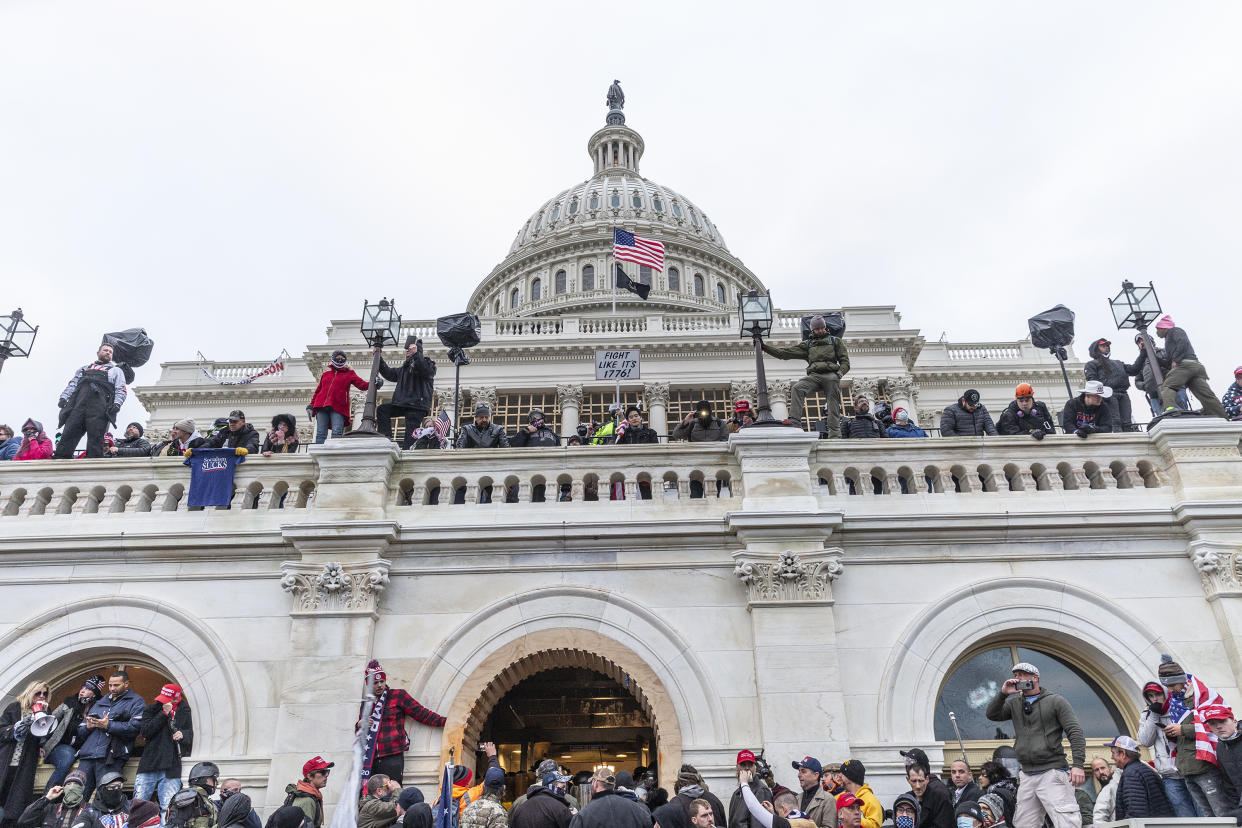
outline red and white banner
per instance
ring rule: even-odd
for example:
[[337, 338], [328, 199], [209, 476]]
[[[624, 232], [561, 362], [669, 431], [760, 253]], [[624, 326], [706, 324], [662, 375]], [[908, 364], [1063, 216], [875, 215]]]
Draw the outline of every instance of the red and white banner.
[[249, 384], [265, 376], [275, 376], [283, 373], [285, 366], [285, 359], [289, 356], [283, 348], [281, 354], [270, 362], [267, 366], [256, 372], [238, 379], [222, 379], [206, 369], [200, 366], [200, 370], [210, 379], [218, 384], [232, 386]]

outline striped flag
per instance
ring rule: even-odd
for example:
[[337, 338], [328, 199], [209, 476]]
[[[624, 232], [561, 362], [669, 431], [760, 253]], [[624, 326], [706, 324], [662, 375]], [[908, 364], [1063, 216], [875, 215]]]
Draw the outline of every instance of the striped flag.
[[1166, 703], [1171, 720], [1175, 723], [1183, 723], [1189, 715], [1194, 726], [1196, 758], [1219, 765], [1216, 753], [1217, 740], [1214, 734], [1207, 730], [1201, 712], [1207, 705], [1224, 704], [1223, 697], [1195, 676], [1187, 674], [1187, 683], [1181, 694], [1169, 693], [1169, 699]]
[[448, 438], [448, 434], [451, 427], [451, 421], [446, 412], [442, 409], [440, 413], [433, 423], [433, 427], [442, 445]]
[[643, 238], [623, 230], [614, 228], [614, 257], [619, 261], [626, 261], [648, 266], [663, 273], [664, 265], [664, 245], [660, 242]]

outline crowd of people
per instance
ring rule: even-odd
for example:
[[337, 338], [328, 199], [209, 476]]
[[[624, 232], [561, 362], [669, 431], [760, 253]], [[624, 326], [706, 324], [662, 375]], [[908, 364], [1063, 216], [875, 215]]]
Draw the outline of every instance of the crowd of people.
[[[1153, 416], [1165, 416], [1190, 410], [1187, 391], [1196, 395], [1203, 414], [1242, 421], [1242, 365], [1235, 370], [1234, 381], [1218, 399], [1186, 333], [1167, 315], [1154, 325], [1162, 347], [1142, 333], [1135, 336], [1139, 356], [1132, 365], [1114, 357], [1106, 337], [1091, 342], [1082, 385], [1055, 418], [1029, 382], [1022, 382], [996, 422], [976, 390], [968, 389], [940, 414], [940, 436], [1029, 435], [1037, 440], [1061, 430], [1084, 438], [1096, 433], [1136, 429], [1129, 394], [1131, 380], [1147, 397]], [[175, 456], [199, 447], [243, 449], [238, 453], [270, 455], [297, 452], [300, 446], [294, 414], [277, 413], [265, 435], [248, 423], [240, 409], [217, 419], [203, 433], [192, 418], [175, 422], [170, 439], [151, 445], [140, 422], [128, 423], [119, 439], [109, 430], [127, 396], [124, 370], [112, 361], [113, 346], [102, 344], [93, 362], [77, 370], [58, 399], [61, 430], [50, 438], [41, 422], [27, 418], [18, 432], [0, 423], [0, 461], [57, 458]], [[377, 430], [394, 440], [394, 418], [402, 417], [405, 425], [399, 443], [403, 449], [490, 448], [655, 443], [662, 437], [645, 424], [642, 406], [613, 404], [607, 423], [585, 423], [564, 438], [550, 426], [542, 409], [532, 408], [527, 423], [511, 432], [492, 422], [492, 408], [484, 402], [474, 406], [474, 419], [452, 436], [446, 413], [432, 417], [436, 363], [424, 353], [422, 339], [412, 336], [406, 340], [404, 362], [394, 367], [381, 358], [377, 385], [387, 380], [395, 385], [391, 399], [376, 408]], [[815, 431], [824, 439], [929, 437], [905, 409], [855, 394], [852, 417], [841, 417], [840, 382], [851, 365], [844, 340], [830, 332], [823, 316], [815, 316], [808, 338], [790, 347], [764, 346], [764, 352], [778, 359], [807, 361], [806, 375], [792, 386], [790, 425]], [[349, 366], [345, 351], [335, 350], [320, 378], [305, 413], [315, 425], [315, 443], [342, 435], [351, 425], [350, 388], [366, 391], [371, 386]], [[717, 414], [708, 400], [701, 400], [667, 437], [675, 441], [716, 442], [756, 422], [750, 400], [738, 400], [727, 419]], [[807, 423], [806, 399], [820, 392], [826, 398], [821, 419]], [[1151, 346], [1162, 379], [1158, 383], [1145, 344]]]
[[[900, 751], [909, 788], [884, 806], [867, 781], [867, 769], [857, 757], [826, 764], [809, 755], [793, 762], [781, 785], [761, 752], [743, 749], [736, 755], [735, 784], [717, 796], [694, 765], [680, 765], [671, 792], [659, 786], [655, 766], [626, 771], [603, 765], [571, 776], [553, 757], [536, 764], [533, 783], [506, 807], [512, 775], [502, 767], [495, 743], [480, 745], [485, 767], [477, 783], [472, 765], [446, 767], [451, 790], [428, 798], [420, 788], [404, 784], [407, 722], [443, 728], [446, 719], [421, 705], [404, 690], [391, 687], [377, 661], [368, 665], [365, 676], [371, 707], [361, 707], [356, 727], [364, 746], [357, 814], [358, 828], [427, 828], [449, 824], [463, 828], [904, 828], [1074, 828], [1133, 818], [1220, 817], [1242, 822], [1242, 741], [1232, 709], [1201, 680], [1164, 655], [1153, 680], [1144, 686], [1137, 735], [1119, 734], [1108, 743], [1109, 755], [1087, 758], [1084, 732], [1068, 699], [1041, 685], [1038, 665], [1018, 662], [985, 709], [988, 720], [1013, 726], [1014, 744], [1000, 747], [976, 771], [963, 755], [949, 764], [947, 777], [934, 771], [926, 751], [916, 748]], [[324, 796], [334, 764], [317, 755], [307, 760], [264, 825], [238, 780], [223, 778], [214, 761], [197, 761], [186, 773], [183, 761], [193, 750], [194, 718], [178, 684], [165, 684], [149, 704], [132, 690], [125, 670], [89, 677], [78, 691], [53, 708], [47, 682], [32, 681], [0, 717], [0, 825], [11, 828], [324, 828]], [[54, 767], [40, 797], [34, 793], [36, 767], [42, 762]], [[125, 779], [126, 764], [140, 735], [143, 741], [134, 778]]]

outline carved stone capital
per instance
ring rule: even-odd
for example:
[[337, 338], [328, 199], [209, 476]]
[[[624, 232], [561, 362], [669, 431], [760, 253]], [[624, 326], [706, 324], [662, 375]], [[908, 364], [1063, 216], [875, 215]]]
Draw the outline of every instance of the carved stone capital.
[[320, 564], [287, 561], [282, 563], [281, 587], [293, 596], [294, 604], [290, 615], [326, 615], [330, 616], [375, 615], [378, 598], [388, 584], [390, 562], [382, 558], [362, 563], [347, 563], [331, 562]]
[[909, 375], [900, 375], [886, 379], [885, 384], [889, 392], [890, 397], [894, 399], [902, 398], [913, 401], [918, 392], [918, 384], [914, 377]]
[[757, 407], [757, 383], [753, 380], [733, 380], [730, 384], [730, 397], [735, 406], [738, 401], [745, 400], [752, 404], [752, 408]]
[[776, 379], [768, 382], [769, 392], [769, 399], [771, 403], [777, 403], [789, 405], [791, 398], [791, 392], [794, 382], [793, 380], [785, 379]]
[[487, 404], [492, 411], [495, 412], [497, 392], [496, 387], [492, 386], [479, 386], [470, 388], [470, 404], [472, 408], [481, 403]]
[[644, 389], [643, 393], [646, 404], [649, 407], [654, 405], [667, 406], [669, 401], [669, 384], [665, 382], [650, 382], [644, 384]]
[[782, 552], [776, 559], [754, 556], [744, 552], [736, 556], [734, 575], [747, 588], [749, 607], [826, 604], [832, 604], [831, 583], [839, 578], [843, 572], [842, 549], [827, 549], [821, 552], [803, 556], [791, 551]]
[[851, 388], [850, 392], [851, 396], [864, 395], [870, 400], [875, 401], [878, 396], [880, 384], [879, 378], [873, 377], [854, 377], [851, 381]]
[[559, 405], [562, 409], [567, 406], [580, 408], [583, 400], [583, 388], [581, 384], [558, 384], [556, 387]]
[[1193, 564], [1200, 575], [1205, 595], [1210, 600], [1223, 596], [1242, 596], [1242, 548], [1220, 540], [1196, 539], [1189, 544], [1188, 551]]

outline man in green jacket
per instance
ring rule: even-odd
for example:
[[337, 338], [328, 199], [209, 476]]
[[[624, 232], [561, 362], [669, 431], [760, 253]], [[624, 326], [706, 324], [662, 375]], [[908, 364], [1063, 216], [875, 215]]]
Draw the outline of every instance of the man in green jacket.
[[[1012, 721], [1015, 734], [1014, 748], [1021, 767], [1013, 828], [1041, 828], [1046, 814], [1054, 828], [1080, 828], [1083, 819], [1073, 790], [1085, 781], [1085, 743], [1083, 731], [1071, 707], [1064, 697], [1042, 689], [1039, 684], [1039, 669], [1032, 664], [1024, 662], [1013, 666], [1013, 678], [1007, 680], [985, 710], [990, 721]], [[1071, 742], [1072, 764], [1067, 762], [1062, 743], [1063, 734]]]
[[848, 352], [843, 341], [828, 332], [826, 322], [822, 316], [816, 316], [811, 321], [811, 336], [789, 348], [776, 348], [764, 343], [763, 348], [764, 352], [779, 359], [802, 359], [807, 361], [807, 375], [794, 385], [792, 391], [792, 419], [800, 427], [805, 427], [804, 408], [806, 397], [819, 390], [826, 396], [826, 429], [830, 440], [839, 436], [840, 418], [840, 380], [849, 370], [850, 364]]
[[396, 797], [401, 791], [401, 784], [383, 774], [376, 774], [369, 778], [366, 785], [367, 795], [360, 801], [357, 819], [357, 828], [387, 828], [397, 823], [398, 813]]

